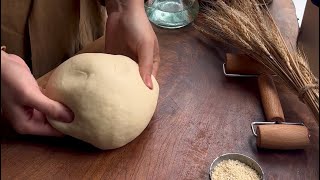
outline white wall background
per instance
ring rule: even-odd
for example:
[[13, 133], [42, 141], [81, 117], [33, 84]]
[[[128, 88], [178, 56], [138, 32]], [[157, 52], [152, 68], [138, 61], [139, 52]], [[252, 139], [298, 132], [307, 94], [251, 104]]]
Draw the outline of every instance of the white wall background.
[[304, 12], [306, 5], [307, 0], [293, 0], [294, 6], [295, 4], [296, 12], [298, 19], [299, 27], [301, 27], [302, 17], [303, 19]]

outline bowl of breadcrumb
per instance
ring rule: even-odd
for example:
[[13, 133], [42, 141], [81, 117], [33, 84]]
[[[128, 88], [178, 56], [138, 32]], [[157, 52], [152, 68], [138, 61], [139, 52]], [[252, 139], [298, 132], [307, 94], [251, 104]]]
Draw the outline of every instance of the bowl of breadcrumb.
[[237, 153], [228, 153], [220, 156], [215, 159], [212, 163], [210, 167], [210, 179], [213, 180], [264, 180], [264, 174], [261, 167], [260, 166], [256, 161], [249, 157], [245, 155]]

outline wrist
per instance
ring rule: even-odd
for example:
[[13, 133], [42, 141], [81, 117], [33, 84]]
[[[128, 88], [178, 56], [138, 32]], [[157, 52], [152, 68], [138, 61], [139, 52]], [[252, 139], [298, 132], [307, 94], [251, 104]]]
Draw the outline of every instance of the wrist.
[[144, 0], [106, 0], [106, 9], [109, 16], [112, 13], [121, 13], [127, 11], [136, 11], [143, 10], [144, 12]]

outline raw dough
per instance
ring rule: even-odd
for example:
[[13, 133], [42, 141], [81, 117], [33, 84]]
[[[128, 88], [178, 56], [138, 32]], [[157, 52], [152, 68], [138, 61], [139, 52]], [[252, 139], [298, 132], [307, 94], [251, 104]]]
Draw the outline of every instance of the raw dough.
[[157, 82], [152, 75], [153, 90], [150, 90], [144, 83], [140, 76], [137, 63], [125, 56], [96, 53], [87, 53], [74, 56], [59, 66], [54, 72], [50, 78], [46, 87], [46, 95], [50, 98], [66, 105], [75, 113], [75, 120], [71, 123], [66, 123], [50, 120], [48, 121], [53, 127], [62, 132], [91, 144], [101, 149], [114, 149], [125, 145], [141, 134], [148, 124], [152, 117], [156, 108], [159, 91], [159, 87]]

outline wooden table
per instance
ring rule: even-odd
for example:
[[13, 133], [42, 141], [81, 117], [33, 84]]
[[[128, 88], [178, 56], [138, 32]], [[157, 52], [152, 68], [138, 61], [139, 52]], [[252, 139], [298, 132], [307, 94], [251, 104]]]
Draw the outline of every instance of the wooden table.
[[[162, 60], [159, 72], [158, 79], [161, 88], [157, 110], [150, 124], [140, 136], [124, 147], [110, 151], [100, 151], [86, 144], [71, 138], [54, 138], [27, 136], [20, 136], [13, 133], [5, 126], [1, 125], [1, 179], [136, 179], [175, 179], [209, 179], [208, 171], [210, 164], [216, 157], [222, 154], [232, 152], [243, 153], [257, 160], [264, 170], [267, 179], [276, 179], [285, 180], [302, 179], [309, 180], [318, 179], [319, 173], [319, 145], [318, 140], [319, 129], [307, 107], [303, 104], [285, 87], [278, 82], [277, 86], [287, 121], [298, 121], [303, 120], [311, 133], [311, 146], [305, 150], [293, 151], [278, 151], [258, 150], [255, 145], [255, 139], [250, 130], [250, 123], [254, 121], [265, 121], [259, 95], [256, 79], [230, 79], [223, 76], [222, 67], [226, 49], [222, 48], [199, 35], [193, 28], [189, 26], [178, 30], [165, 30], [154, 27], [160, 43]], [[275, 0], [271, 8], [282, 30], [291, 41], [295, 42], [297, 33], [297, 25], [291, 0]]]

